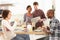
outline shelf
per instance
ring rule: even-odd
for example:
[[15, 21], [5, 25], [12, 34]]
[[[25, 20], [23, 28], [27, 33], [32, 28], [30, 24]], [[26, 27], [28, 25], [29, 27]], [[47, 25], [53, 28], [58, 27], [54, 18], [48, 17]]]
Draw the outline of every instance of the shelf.
[[0, 4], [0, 6], [13, 6], [13, 4], [12, 4], [6, 3], [8, 4]]

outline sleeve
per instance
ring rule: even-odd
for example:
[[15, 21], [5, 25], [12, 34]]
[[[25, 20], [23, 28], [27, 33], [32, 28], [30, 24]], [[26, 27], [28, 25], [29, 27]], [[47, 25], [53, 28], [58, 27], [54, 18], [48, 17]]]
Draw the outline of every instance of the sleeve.
[[57, 28], [59, 25], [59, 21], [60, 20], [56, 19], [56, 24]]
[[49, 26], [50, 24], [50, 31], [52, 34], [54, 30], [53, 30], [55, 26], [55, 24], [51, 19]]
[[41, 19], [42, 19], [46, 18], [44, 13], [41, 9], [40, 11], [41, 15], [40, 14]]
[[59, 21], [60, 20], [56, 19], [54, 21], [55, 24], [52, 25], [54, 25], [52, 30], [51, 28], [50, 31], [53, 33], [57, 28], [58, 30], [59, 25]]
[[9, 29], [10, 31], [14, 31], [14, 30], [16, 27], [16, 23], [17, 25], [16, 21], [12, 27], [8, 22], [4, 21], [3, 24], [3, 25]]
[[24, 14], [24, 23], [26, 20], [26, 14]]
[[55, 31], [52, 29], [50, 29], [50, 32], [53, 33]]
[[32, 12], [32, 18], [35, 18], [35, 12]]

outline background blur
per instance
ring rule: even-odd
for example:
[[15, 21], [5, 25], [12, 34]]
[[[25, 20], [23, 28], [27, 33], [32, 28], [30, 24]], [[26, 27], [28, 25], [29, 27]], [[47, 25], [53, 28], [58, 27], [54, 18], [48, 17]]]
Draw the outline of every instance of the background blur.
[[[11, 11], [13, 15], [11, 19], [12, 21], [14, 17], [17, 17], [21, 20], [23, 20], [23, 17], [26, 12], [26, 7], [27, 5], [31, 5], [33, 10], [32, 11], [34, 10], [33, 6], [33, 2], [37, 1], [39, 4], [39, 8], [43, 10], [46, 16], [46, 14], [47, 10], [52, 9], [52, 5], [54, 5], [56, 12], [55, 10], [56, 15], [55, 13], [57, 19], [59, 19], [60, 21], [60, 17], [59, 13], [60, 15], [59, 8], [60, 6], [57, 4], [59, 4], [59, 0], [0, 0], [0, 4], [11, 3], [13, 4], [13, 6], [7, 7], [5, 7], [5, 9], [8, 8], [10, 11], [11, 9]], [[3, 6], [2, 8], [4, 9]]]
[[[32, 6], [32, 12], [35, 9], [33, 8], [33, 2], [37, 1], [39, 3], [39, 9], [42, 9], [43, 10], [46, 16], [46, 13], [49, 9], [55, 8], [55, 16], [57, 19], [59, 19], [60, 22], [60, 5], [59, 4], [60, 4], [60, 0], [0, 0], [0, 4], [13, 4], [13, 6], [4, 6], [2, 7], [2, 6], [0, 6], [0, 9], [9, 9], [12, 12], [12, 18], [11, 19], [12, 22], [16, 16], [16, 18], [19, 18], [22, 21], [24, 20], [23, 18], [25, 13], [27, 12], [26, 10], [27, 5], [31, 5]], [[31, 36], [31, 39], [34, 39], [34, 38], [36, 39], [37, 38], [39, 37], [40, 38], [41, 36], [36, 35], [36, 36], [32, 35], [32, 36], [30, 35]], [[46, 25], [48, 24], [48, 22], [45, 22]], [[34, 36], [34, 38], [32, 38], [32, 36]], [[37, 37], [36, 36], [37, 36]]]

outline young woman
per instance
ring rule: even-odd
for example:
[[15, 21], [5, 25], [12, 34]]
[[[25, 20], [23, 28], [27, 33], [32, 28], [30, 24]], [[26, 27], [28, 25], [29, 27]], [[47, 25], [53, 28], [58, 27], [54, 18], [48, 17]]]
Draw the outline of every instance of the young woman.
[[10, 10], [3, 10], [2, 18], [3, 16], [2, 24], [2, 28], [4, 35], [5, 39], [3, 40], [28, 40], [28, 36], [27, 35], [23, 35], [17, 34], [17, 36], [14, 32], [15, 27], [16, 29], [17, 22], [19, 22], [19, 20], [17, 19], [15, 19], [15, 22], [13, 26], [11, 26], [9, 20], [10, 20], [12, 15]]
[[24, 23], [25, 21], [27, 25], [29, 23], [32, 24], [31, 20], [32, 18], [32, 14], [31, 13], [32, 9], [30, 5], [28, 5], [26, 9], [27, 11], [27, 13], [25, 13], [24, 18]]

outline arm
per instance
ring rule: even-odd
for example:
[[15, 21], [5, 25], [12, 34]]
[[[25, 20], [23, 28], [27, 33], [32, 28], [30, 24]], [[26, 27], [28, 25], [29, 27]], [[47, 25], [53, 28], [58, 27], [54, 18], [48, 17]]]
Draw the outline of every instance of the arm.
[[16, 27], [16, 23], [17, 25], [16, 21], [12, 27], [7, 21], [3, 21], [3, 25], [9, 29], [10, 31], [14, 31], [14, 30]]
[[26, 20], [26, 13], [24, 16], [24, 23]]
[[44, 10], [40, 10], [39, 8], [39, 15], [41, 19], [39, 20], [41, 21], [45, 21], [46, 19], [46, 17], [43, 11]]
[[46, 19], [44, 12], [41, 10], [40, 11], [41, 14], [40, 15], [41, 19]]
[[50, 29], [50, 28], [46, 26], [48, 28], [42, 27], [42, 30], [48, 34], [51, 34]]
[[58, 27], [59, 25], [59, 20], [55, 19], [53, 19], [51, 25], [49, 25], [53, 28], [50, 29], [51, 34], [52, 32], [53, 34]]

